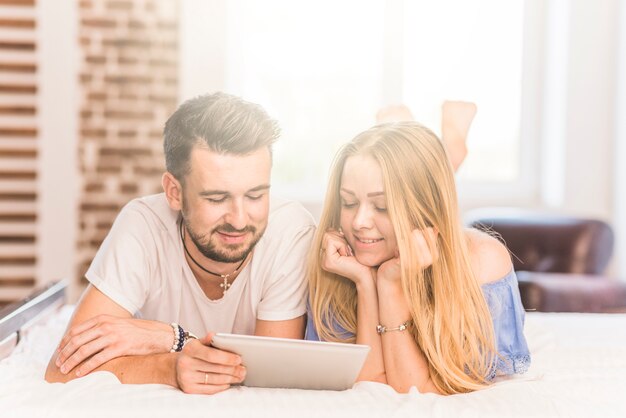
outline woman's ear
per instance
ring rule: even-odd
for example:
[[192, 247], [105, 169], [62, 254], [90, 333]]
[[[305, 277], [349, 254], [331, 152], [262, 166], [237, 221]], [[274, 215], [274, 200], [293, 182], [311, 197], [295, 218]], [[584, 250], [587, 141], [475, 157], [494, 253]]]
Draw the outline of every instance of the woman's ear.
[[171, 209], [177, 211], [182, 210], [183, 190], [181, 183], [169, 172], [165, 172], [162, 177], [162, 186], [165, 193], [166, 198]]

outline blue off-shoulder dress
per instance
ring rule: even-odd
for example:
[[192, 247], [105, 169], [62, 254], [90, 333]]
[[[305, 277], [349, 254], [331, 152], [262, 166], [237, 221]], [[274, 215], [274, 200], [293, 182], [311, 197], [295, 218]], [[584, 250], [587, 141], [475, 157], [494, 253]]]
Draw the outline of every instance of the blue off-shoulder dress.
[[[531, 357], [523, 331], [525, 312], [522, 304], [515, 272], [511, 272], [501, 279], [482, 285], [483, 292], [492, 317], [498, 355], [488, 379], [492, 379], [497, 376], [521, 374], [527, 371], [531, 362]], [[308, 316], [305, 339], [309, 340], [320, 341], [318, 334], [310, 313]], [[343, 330], [338, 324], [334, 324], [335, 328], [348, 337], [353, 335]]]

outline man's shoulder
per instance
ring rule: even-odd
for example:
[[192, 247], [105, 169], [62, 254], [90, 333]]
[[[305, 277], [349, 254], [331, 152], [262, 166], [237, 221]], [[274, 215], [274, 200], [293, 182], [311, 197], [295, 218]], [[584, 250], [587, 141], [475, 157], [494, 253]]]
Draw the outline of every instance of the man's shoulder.
[[291, 283], [298, 286], [306, 280], [303, 271], [315, 229], [315, 222], [313, 216], [298, 202], [272, 196], [267, 227], [262, 237], [255, 247], [253, 262], [255, 266], [255, 283], [260, 284], [267, 290], [267, 286], [271, 286], [278, 281], [287, 278], [283, 284], [287, 286]]
[[148, 210], [153, 211], [162, 211], [165, 209], [169, 209], [168, 203], [164, 193], [142, 196], [137, 197], [131, 200], [125, 205], [125, 209], [128, 208], [132, 210], [144, 211]]
[[289, 245], [299, 241], [304, 238], [308, 240], [315, 228], [315, 222], [312, 215], [298, 202], [276, 197], [271, 197], [270, 210], [267, 227], [257, 247], [258, 252], [266, 250], [272, 252], [285, 245]]
[[165, 197], [164, 193], [138, 197], [130, 201], [125, 205], [120, 213], [120, 216], [130, 217], [134, 218], [139, 217], [143, 218], [150, 226], [159, 228], [168, 229], [175, 227], [178, 217], [178, 212], [172, 210], [169, 206]]

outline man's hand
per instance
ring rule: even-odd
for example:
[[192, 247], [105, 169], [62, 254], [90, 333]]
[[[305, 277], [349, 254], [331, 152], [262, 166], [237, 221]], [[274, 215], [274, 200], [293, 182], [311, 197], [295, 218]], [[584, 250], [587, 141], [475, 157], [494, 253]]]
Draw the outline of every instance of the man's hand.
[[75, 372], [75, 376], [84, 376], [108, 361], [121, 356], [167, 353], [171, 348], [174, 338], [172, 327], [168, 324], [155, 321], [150, 321], [131, 318], [122, 318], [110, 315], [99, 315], [81, 324], [71, 327], [63, 337], [58, 347], [58, 355], [55, 363], [63, 374], [67, 374], [79, 365]]
[[214, 334], [210, 333], [203, 339], [189, 341], [178, 356], [176, 363], [176, 378], [179, 388], [186, 393], [203, 394], [213, 394], [226, 390], [233, 384], [241, 383], [245, 379], [246, 369], [241, 364], [241, 356], [209, 346]]

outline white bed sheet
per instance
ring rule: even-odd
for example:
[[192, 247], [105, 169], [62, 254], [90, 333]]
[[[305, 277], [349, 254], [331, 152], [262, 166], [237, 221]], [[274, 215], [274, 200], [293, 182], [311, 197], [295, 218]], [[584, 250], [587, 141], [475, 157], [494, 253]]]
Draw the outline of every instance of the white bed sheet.
[[626, 315], [582, 314], [557, 314], [531, 313], [527, 315], [526, 333], [532, 354], [532, 366], [526, 375], [498, 382], [488, 389], [468, 394], [447, 397], [413, 391], [408, 394], [398, 394], [386, 385], [365, 382], [356, 384], [353, 389], [342, 392], [252, 388], [238, 387], [213, 396], [188, 395], [165, 385], [122, 385], [111, 373], [99, 372], [66, 384], [48, 384], [42, 378], [51, 353], [59, 339], [71, 314], [71, 307], [66, 307], [44, 324], [32, 327], [11, 356], [0, 363], [0, 417], [190, 417], [342, 417], [499, 417], [626, 417]]

